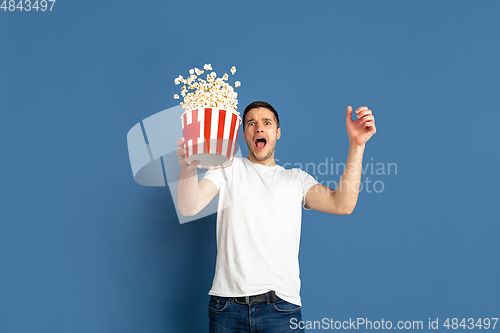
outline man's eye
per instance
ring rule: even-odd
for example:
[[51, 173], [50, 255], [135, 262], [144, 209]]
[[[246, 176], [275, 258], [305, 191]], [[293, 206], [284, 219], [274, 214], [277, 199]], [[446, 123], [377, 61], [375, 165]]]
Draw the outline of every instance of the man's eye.
[[254, 123], [253, 122], [249, 122], [248, 125], [253, 125]]
[[266, 122], [266, 124], [270, 125], [271, 123], [270, 122]]

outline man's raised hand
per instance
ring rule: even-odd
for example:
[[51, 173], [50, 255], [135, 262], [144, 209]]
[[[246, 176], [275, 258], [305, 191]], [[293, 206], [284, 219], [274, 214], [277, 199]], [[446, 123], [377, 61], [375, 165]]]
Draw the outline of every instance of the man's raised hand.
[[348, 105], [346, 115], [346, 127], [350, 142], [355, 144], [359, 146], [363, 146], [371, 137], [372, 135], [376, 133], [375, 120], [371, 110], [369, 110], [367, 106], [359, 107], [355, 112], [358, 120], [352, 120], [352, 107]]

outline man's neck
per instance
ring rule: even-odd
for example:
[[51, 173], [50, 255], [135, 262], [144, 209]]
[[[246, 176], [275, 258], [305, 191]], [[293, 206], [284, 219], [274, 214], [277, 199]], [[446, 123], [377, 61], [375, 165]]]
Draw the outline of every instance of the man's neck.
[[262, 165], [272, 167], [272, 166], [276, 166], [275, 159], [274, 161], [274, 156], [270, 158], [263, 161], [256, 160], [253, 156], [248, 156], [247, 159], [253, 163]]

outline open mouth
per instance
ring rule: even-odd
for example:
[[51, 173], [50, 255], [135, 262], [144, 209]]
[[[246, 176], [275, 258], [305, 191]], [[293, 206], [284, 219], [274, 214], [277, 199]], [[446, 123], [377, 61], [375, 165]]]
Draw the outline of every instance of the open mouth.
[[263, 137], [259, 137], [255, 138], [254, 144], [257, 151], [263, 151], [267, 143], [267, 140]]

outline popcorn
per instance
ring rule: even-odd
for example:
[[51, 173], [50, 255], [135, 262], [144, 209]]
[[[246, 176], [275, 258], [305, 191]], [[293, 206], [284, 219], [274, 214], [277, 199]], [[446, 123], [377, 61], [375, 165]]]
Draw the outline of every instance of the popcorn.
[[[213, 107], [225, 109], [233, 109], [239, 116], [240, 112], [236, 112], [238, 103], [237, 94], [232, 86], [226, 82], [229, 77], [226, 72], [222, 78], [217, 78], [216, 72], [212, 72], [206, 76], [206, 81], [199, 76], [205, 72], [195, 67], [189, 70], [190, 75], [185, 79], [180, 75], [173, 81], [177, 85], [181, 83], [185, 84], [181, 88], [181, 95], [185, 100], [179, 104], [186, 110], [202, 107]], [[207, 71], [213, 70], [211, 64], [205, 64], [203, 68]], [[236, 81], [234, 85], [236, 87], [241, 86], [241, 81]], [[233, 66], [230, 71], [234, 75], [237, 69]], [[179, 95], [175, 94], [173, 99], [179, 99]]]
[[174, 78], [174, 83], [177, 85], [181, 83], [183, 79], [183, 78], [180, 74], [179, 77], [178, 76], [175, 80]]

